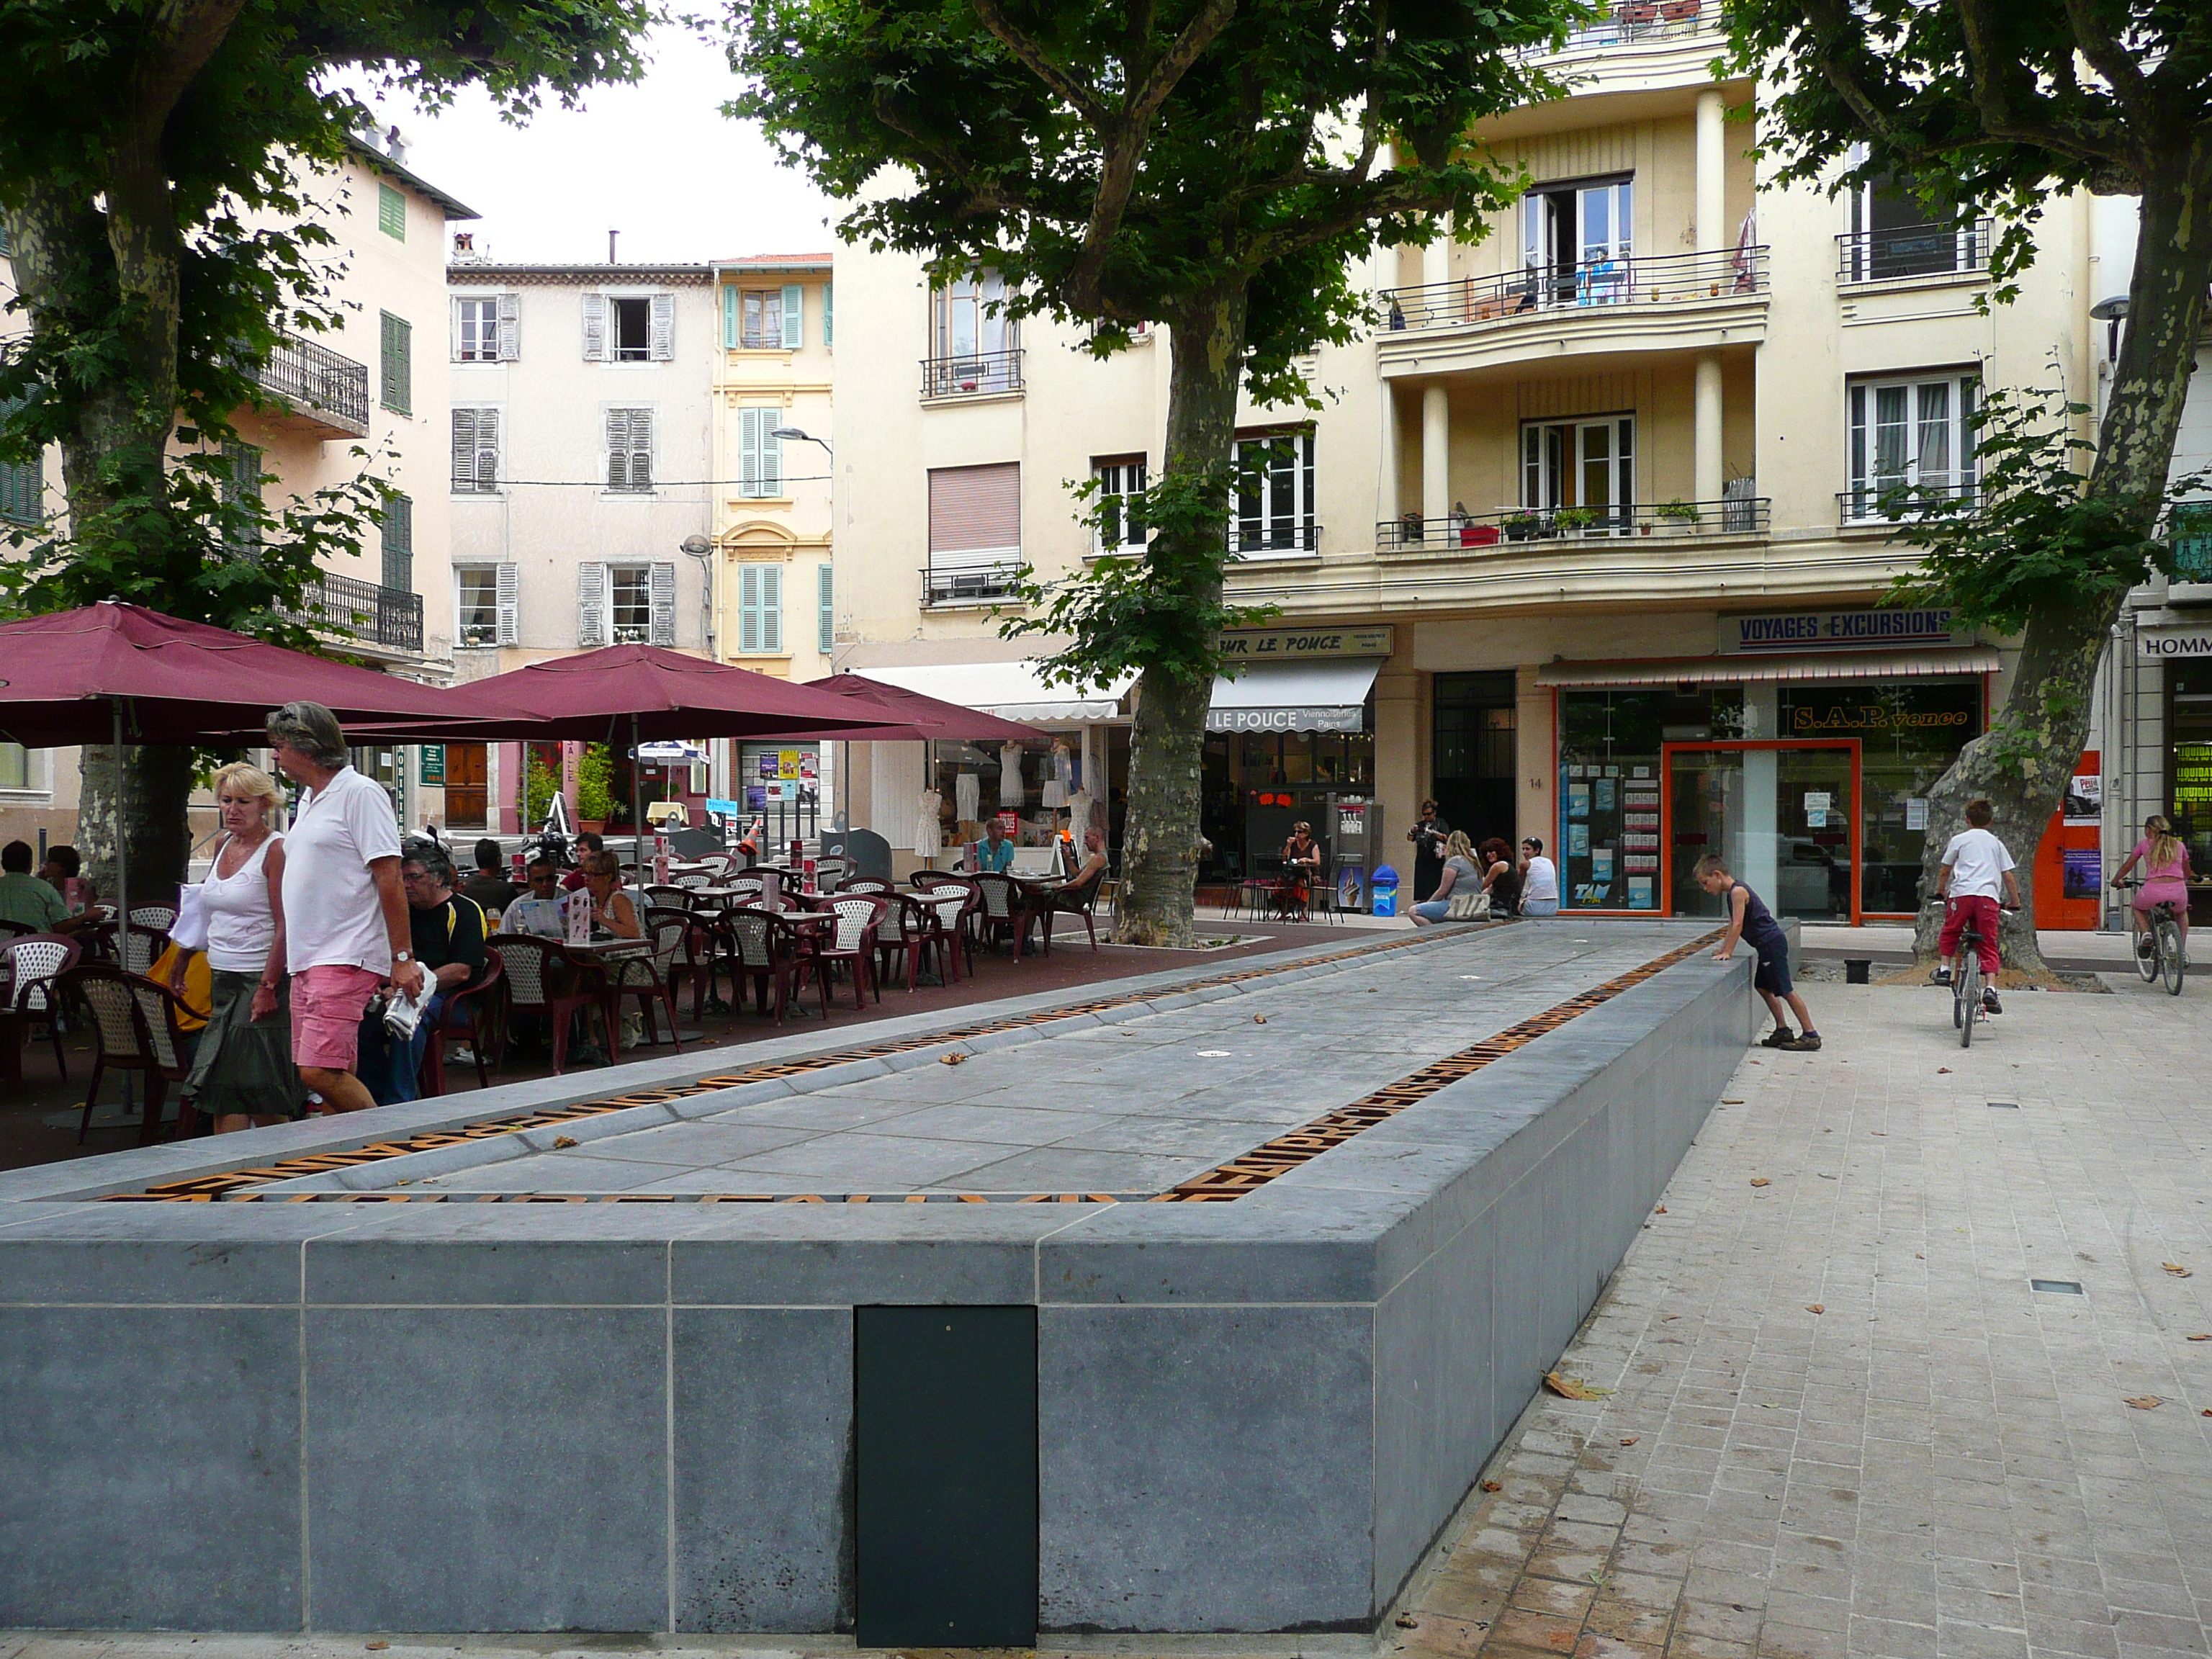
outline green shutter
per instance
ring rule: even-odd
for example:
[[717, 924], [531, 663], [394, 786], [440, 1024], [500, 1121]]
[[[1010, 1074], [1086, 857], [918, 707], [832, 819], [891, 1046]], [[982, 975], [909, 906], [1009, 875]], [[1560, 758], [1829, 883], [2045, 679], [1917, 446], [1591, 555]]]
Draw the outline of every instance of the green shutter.
[[823, 343], [826, 349], [833, 344], [832, 284], [825, 280], [823, 291]]
[[411, 324], [387, 312], [380, 313], [380, 400], [384, 407], [402, 415], [411, 415]]
[[386, 234], [402, 241], [406, 239], [407, 206], [405, 196], [390, 185], [379, 183], [378, 211], [379, 228]]
[[725, 285], [722, 290], [722, 317], [725, 349], [738, 349], [739, 337], [738, 304], [738, 290], [733, 286]]
[[[0, 462], [0, 520], [32, 525], [44, 521], [43, 465], [35, 460], [31, 463]], [[11, 401], [0, 401], [0, 422], [3, 422], [27, 400], [20, 398]]]
[[817, 648], [822, 654], [828, 655], [833, 652], [835, 641], [833, 568], [829, 562], [817, 567], [818, 631]]
[[783, 286], [781, 292], [781, 343], [785, 349], [797, 349], [803, 344], [803, 288], [796, 283]]
[[784, 651], [781, 609], [781, 583], [784, 572], [781, 565], [765, 565], [758, 567], [761, 576], [761, 649], [768, 654], [780, 654]]
[[413, 592], [412, 560], [412, 503], [410, 496], [397, 493], [386, 495], [381, 528], [382, 586], [402, 592]]

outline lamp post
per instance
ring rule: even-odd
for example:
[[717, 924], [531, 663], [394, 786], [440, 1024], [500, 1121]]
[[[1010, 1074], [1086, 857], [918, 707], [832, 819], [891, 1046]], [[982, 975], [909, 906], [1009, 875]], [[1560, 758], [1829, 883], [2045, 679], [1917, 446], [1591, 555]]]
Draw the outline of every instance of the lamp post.
[[[719, 662], [714, 621], [714, 544], [704, 535], [695, 532], [679, 543], [679, 550], [701, 563], [702, 586], [702, 630], [707, 656], [710, 661]], [[633, 758], [633, 778], [636, 778], [640, 763]]]
[[[833, 507], [833, 526], [832, 539], [834, 546], [834, 448], [829, 441], [814, 436], [799, 427], [783, 425], [772, 429], [771, 435], [779, 440], [811, 442], [823, 448], [832, 465]], [[838, 792], [846, 802], [849, 802], [849, 742], [841, 743], [837, 781]], [[848, 828], [848, 808], [841, 805], [836, 815], [837, 827], [841, 831]], [[833, 653], [830, 665], [834, 674], [837, 670]]]

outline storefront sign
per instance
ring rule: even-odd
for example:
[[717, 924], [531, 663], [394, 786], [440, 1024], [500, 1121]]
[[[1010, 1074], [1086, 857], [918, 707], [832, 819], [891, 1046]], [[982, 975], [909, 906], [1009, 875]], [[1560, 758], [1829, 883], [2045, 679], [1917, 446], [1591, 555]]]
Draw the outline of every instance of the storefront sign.
[[2140, 632], [2138, 635], [2140, 655], [2144, 659], [2212, 659], [2212, 629], [2197, 628]]
[[1852, 611], [1809, 611], [1721, 617], [1717, 648], [1725, 654], [1963, 645], [1973, 643], [1972, 631], [1954, 629], [1954, 612], [1947, 608], [1913, 609], [1888, 608]]
[[1357, 705], [1336, 707], [1263, 708], [1215, 708], [1208, 711], [1206, 729], [1214, 732], [1361, 732], [1364, 727], [1364, 709]]
[[[1244, 630], [1222, 634], [1219, 643], [1224, 658], [1243, 661], [1304, 660], [1333, 658], [1387, 658], [1394, 653], [1394, 629], [1389, 625], [1296, 629]], [[1284, 729], [1240, 726], [1233, 729]]]
[[446, 750], [443, 744], [425, 744], [420, 748], [419, 781], [423, 786], [442, 786], [445, 781]]

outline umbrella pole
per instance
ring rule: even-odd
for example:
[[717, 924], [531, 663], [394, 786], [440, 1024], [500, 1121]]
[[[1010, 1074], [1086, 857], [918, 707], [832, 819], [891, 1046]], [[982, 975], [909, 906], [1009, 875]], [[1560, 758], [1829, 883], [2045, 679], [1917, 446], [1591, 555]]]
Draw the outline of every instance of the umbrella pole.
[[632, 712], [630, 718], [631, 738], [634, 853], [641, 889], [646, 884], [647, 870], [644, 847], [644, 823], [642, 812], [641, 774], [642, 761], [641, 753], [640, 725], [637, 713]]
[[118, 961], [127, 971], [129, 957], [130, 908], [128, 892], [127, 815], [125, 809], [126, 775], [124, 762], [124, 718], [122, 699], [112, 699], [112, 735], [115, 781], [113, 802], [118, 896]]

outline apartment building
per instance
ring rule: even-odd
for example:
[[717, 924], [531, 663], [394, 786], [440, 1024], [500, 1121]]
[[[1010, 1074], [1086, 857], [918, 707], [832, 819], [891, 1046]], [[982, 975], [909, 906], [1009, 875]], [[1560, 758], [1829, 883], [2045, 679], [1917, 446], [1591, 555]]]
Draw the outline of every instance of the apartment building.
[[[305, 178], [302, 192], [337, 245], [325, 252], [337, 327], [310, 337], [288, 337], [257, 372], [269, 405], [237, 411], [229, 461], [240, 490], [261, 495], [272, 508], [366, 473], [386, 484], [385, 523], [355, 555], [333, 557], [308, 588], [296, 617], [348, 654], [407, 677], [440, 681], [451, 671], [452, 607], [447, 580], [446, 362], [418, 343], [435, 340], [445, 324], [444, 265], [447, 224], [476, 218], [472, 210], [410, 169], [397, 135], [363, 136], [336, 171]], [[68, 842], [76, 833], [79, 768], [75, 750], [36, 751], [0, 743], [0, 839]], [[356, 763], [386, 786], [404, 824], [440, 821], [445, 812], [435, 770], [408, 746], [379, 744], [357, 750]], [[65, 512], [58, 450], [41, 468], [0, 467], [0, 519], [25, 525]], [[196, 845], [216, 828], [211, 806], [194, 807]], [[0, 301], [13, 295], [12, 270], [0, 252]], [[0, 330], [27, 327], [19, 316], [0, 316]]]
[[[464, 682], [604, 645], [646, 642], [704, 654], [713, 620], [716, 466], [714, 409], [720, 330], [714, 274], [708, 264], [562, 265], [498, 264], [459, 244], [445, 274], [451, 402], [447, 411], [455, 675]], [[447, 744], [443, 749], [447, 830], [514, 832], [525, 827], [526, 745]], [[575, 809], [577, 745], [549, 744], [530, 757], [558, 773]], [[629, 799], [629, 755], [617, 752], [616, 799]], [[708, 781], [702, 775], [675, 779], [679, 793], [703, 793]]]
[[[1335, 800], [1379, 800], [1386, 858], [1425, 796], [1476, 837], [1540, 836], [1559, 857], [1569, 908], [1593, 913], [1705, 914], [1689, 866], [1717, 849], [1789, 915], [1839, 921], [1911, 913], [1924, 838], [1926, 790], [1986, 720], [2012, 655], [1948, 615], [1884, 602], [1911, 555], [1893, 540], [1898, 487], [1971, 494], [1977, 477], [1966, 419], [1984, 386], [2086, 387], [2095, 372], [2085, 274], [2097, 252], [2087, 198], [2051, 203], [2020, 300], [1984, 313], [1990, 227], [1928, 225], [1907, 191], [1781, 187], [1748, 152], [1761, 87], [1711, 80], [1719, 9], [1692, 3], [1644, 23], [1604, 21], [1575, 35], [1554, 65], [1578, 77], [1574, 95], [1486, 121], [1474, 135], [1533, 182], [1478, 241], [1384, 251], [1368, 271], [1381, 325], [1371, 337], [1313, 358], [1320, 410], [1243, 410], [1238, 447], [1255, 471], [1234, 506], [1232, 594], [1281, 608], [1274, 625], [1230, 645], [1251, 668], [1217, 686], [1204, 782], [1213, 879], [1264, 872], [1291, 816], [1323, 826]], [[841, 569], [860, 640], [839, 660], [941, 695], [1105, 729], [1111, 788], [1127, 688], [1079, 697], [1026, 680], [1036, 647], [1000, 641], [989, 609], [1018, 557], [1062, 573], [1099, 549], [1074, 518], [1069, 481], [1136, 495], [1158, 459], [1166, 398], [1165, 350], [1147, 344], [1099, 365], [1066, 331], [992, 319], [990, 275], [933, 294], [911, 260], [863, 252], [842, 259], [848, 342], [837, 393], [874, 417], [846, 443], [856, 472], [840, 476]], [[891, 824], [917, 775], [883, 776]]]

